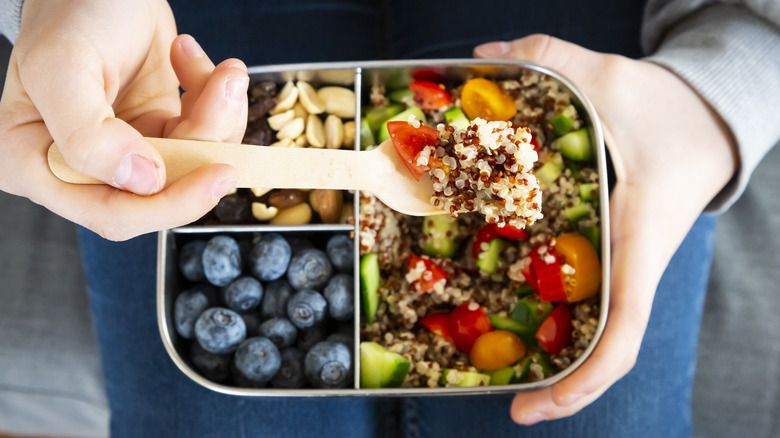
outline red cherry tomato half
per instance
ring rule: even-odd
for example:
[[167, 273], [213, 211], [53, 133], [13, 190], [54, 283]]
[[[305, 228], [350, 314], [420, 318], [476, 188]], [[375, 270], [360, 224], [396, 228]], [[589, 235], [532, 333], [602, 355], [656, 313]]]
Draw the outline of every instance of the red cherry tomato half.
[[458, 349], [467, 354], [471, 353], [474, 342], [483, 334], [494, 330], [484, 309], [476, 303], [472, 302], [467, 302], [456, 307], [450, 315], [448, 324], [449, 332], [454, 344]]
[[503, 237], [510, 239], [524, 239], [527, 237], [526, 230], [522, 228], [519, 228], [506, 224], [502, 227], [496, 226], [496, 232]]
[[416, 164], [417, 157], [427, 145], [434, 146], [438, 146], [439, 142], [439, 132], [437, 129], [423, 125], [416, 129], [406, 121], [392, 121], [387, 123], [388, 132], [397, 152], [408, 169], [418, 182], [421, 177], [429, 168], [426, 166], [420, 166]]
[[416, 81], [425, 81], [440, 82], [445, 78], [446, 74], [446, 67], [422, 67], [412, 70], [410, 74], [412, 78]]
[[[565, 289], [560, 258], [551, 247], [544, 245], [541, 245], [531, 251], [531, 265], [537, 284], [537, 290], [541, 301], [556, 301], [565, 300], [567, 296]], [[546, 253], [540, 254], [538, 249], [544, 246], [546, 246]]]
[[532, 288], [537, 295], [539, 294], [538, 285], [538, 279], [537, 279], [531, 263], [527, 264], [521, 271], [521, 272], [526, 280], [527, 284]]
[[559, 304], [548, 316], [542, 323], [535, 336], [540, 347], [549, 354], [556, 355], [560, 353], [562, 349], [570, 345], [572, 341], [572, 324], [570, 312], [565, 304]]
[[475, 237], [472, 244], [472, 254], [474, 259], [477, 259], [481, 250], [481, 243], [488, 243], [494, 239], [501, 237], [497, 230], [497, 226], [493, 224], [488, 224], [480, 228]]
[[418, 81], [409, 82], [409, 87], [414, 95], [414, 100], [421, 109], [426, 110], [432, 110], [444, 107], [451, 103], [451, 99], [450, 94], [446, 91], [442, 85], [433, 82], [420, 80]]
[[420, 294], [433, 291], [436, 284], [443, 281], [446, 283], [448, 276], [446, 272], [436, 263], [428, 259], [411, 255], [407, 261], [407, 269], [411, 271], [412, 270], [417, 269], [418, 263], [422, 262], [425, 268], [425, 269], [421, 274], [419, 279], [414, 281], [413, 284], [418, 293]]
[[538, 140], [535, 136], [532, 135], [530, 142], [537, 153], [538, 154], [539, 153], [541, 148], [540, 144]]
[[440, 336], [450, 343], [454, 343], [449, 332], [448, 324], [450, 315], [446, 313], [439, 313], [437, 314], [427, 315], [420, 320], [421, 324], [430, 331]]

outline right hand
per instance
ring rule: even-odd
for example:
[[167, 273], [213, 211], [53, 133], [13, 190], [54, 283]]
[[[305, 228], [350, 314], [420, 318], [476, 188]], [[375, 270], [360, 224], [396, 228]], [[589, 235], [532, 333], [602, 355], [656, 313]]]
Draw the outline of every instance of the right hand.
[[[125, 240], [141, 234], [187, 224], [203, 216], [236, 185], [237, 177], [234, 168], [225, 164], [206, 165], [165, 187], [166, 171], [160, 155], [143, 137], [165, 137], [240, 143], [246, 126], [248, 78], [245, 65], [237, 59], [225, 60], [216, 68], [191, 36], [176, 36], [175, 22], [167, 2], [159, 0], [51, 2], [44, 0], [25, 0], [20, 33], [12, 53], [0, 107], [0, 189], [27, 198], [111, 240]], [[47, 149], [56, 141], [70, 167], [109, 185], [72, 185], [58, 180], [47, 167]], [[185, 92], [180, 98], [179, 83]]]
[[523, 425], [570, 416], [591, 403], [634, 366], [648, 322], [656, 289], [672, 256], [701, 212], [729, 180], [736, 170], [735, 146], [726, 125], [699, 95], [682, 79], [663, 67], [647, 62], [594, 52], [564, 41], [544, 35], [533, 35], [510, 42], [500, 42], [478, 47], [474, 54], [480, 57], [516, 59], [531, 61], [558, 71], [570, 78], [590, 97], [601, 118], [606, 143], [610, 148], [617, 180], [610, 197], [611, 269], [609, 313], [605, 329], [596, 347], [586, 361], [570, 375], [551, 386], [516, 394], [511, 410], [512, 418]]

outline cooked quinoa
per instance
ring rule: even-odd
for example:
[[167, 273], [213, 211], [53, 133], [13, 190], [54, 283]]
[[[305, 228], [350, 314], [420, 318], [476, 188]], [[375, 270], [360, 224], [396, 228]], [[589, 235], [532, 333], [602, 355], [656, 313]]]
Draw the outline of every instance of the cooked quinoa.
[[[460, 304], [471, 301], [483, 307], [487, 314], [508, 317], [520, 298], [515, 292], [527, 284], [522, 272], [534, 247], [564, 233], [600, 225], [597, 208], [591, 208], [586, 216], [573, 223], [565, 217], [564, 211], [582, 202], [577, 191], [578, 183], [599, 183], [598, 172], [591, 165], [564, 169], [554, 185], [540, 186], [533, 175], [534, 161], [562, 160], [560, 152], [551, 147], [553, 134], [546, 121], [556, 114], [571, 110], [571, 97], [558, 82], [543, 74], [528, 71], [516, 79], [498, 81], [499, 86], [515, 100], [518, 111], [511, 121], [496, 124], [475, 120], [463, 133], [442, 125], [438, 127], [442, 139], [437, 148], [428, 147], [415, 164], [431, 166], [436, 193], [433, 199], [443, 208], [457, 214], [457, 226], [448, 237], [458, 242], [460, 250], [452, 257], [427, 257], [447, 272], [448, 280], [428, 293], [419, 293], [414, 284], [422, 273], [422, 267], [414, 266], [408, 271], [405, 261], [412, 255], [420, 255], [428, 240], [437, 236], [422, 233], [424, 218], [401, 215], [389, 209], [373, 196], [360, 193], [360, 254], [378, 253], [382, 278], [379, 305], [372, 324], [361, 324], [361, 341], [373, 341], [411, 360], [411, 368], [403, 383], [402, 387], [433, 387], [458, 384], [459, 373], [449, 373], [446, 383], [441, 381], [442, 371], [448, 368], [463, 371], [479, 371], [470, 364], [468, 356], [441, 337], [422, 327], [418, 320], [428, 315], [448, 312]], [[513, 241], [504, 249], [496, 271], [491, 275], [478, 268], [470, 250], [472, 238], [487, 220], [499, 225], [507, 224], [526, 229], [527, 239]], [[549, 359], [557, 371], [565, 369], [585, 351], [596, 333], [600, 311], [599, 294], [568, 306], [572, 315], [572, 344]], [[518, 164], [529, 184], [518, 183], [527, 191], [512, 196], [519, 179], [510, 180], [511, 160]], [[527, 380], [534, 381], [545, 379], [542, 363], [532, 362], [527, 371]], [[472, 184], [491, 196], [491, 202], [476, 203], [477, 195], [464, 195], [464, 189]], [[508, 202], [518, 200], [538, 206], [525, 205], [513, 211], [501, 212]], [[583, 122], [575, 111], [566, 115], [574, 119], [574, 129], [582, 128]], [[531, 134], [542, 147], [537, 156], [530, 144]], [[452, 90], [453, 105], [459, 106], [460, 86]], [[493, 136], [493, 147], [484, 148], [483, 136]], [[493, 181], [494, 172], [502, 171], [499, 181]], [[516, 375], [521, 375], [520, 366], [515, 365]], [[372, 89], [372, 100], [378, 98]], [[483, 171], [489, 176], [482, 180]], [[479, 251], [487, 250], [486, 243]]]
[[514, 127], [511, 122], [497, 121], [490, 122], [477, 118], [464, 129], [457, 129], [451, 126], [437, 125], [440, 135], [438, 147], [426, 146], [418, 157], [416, 164], [429, 167], [434, 189], [431, 203], [455, 216], [459, 213], [475, 211], [484, 214], [486, 222], [500, 226], [508, 224], [521, 229], [542, 217], [541, 209], [542, 195], [537, 178], [532, 173], [537, 154], [530, 142], [531, 134], [528, 128]]

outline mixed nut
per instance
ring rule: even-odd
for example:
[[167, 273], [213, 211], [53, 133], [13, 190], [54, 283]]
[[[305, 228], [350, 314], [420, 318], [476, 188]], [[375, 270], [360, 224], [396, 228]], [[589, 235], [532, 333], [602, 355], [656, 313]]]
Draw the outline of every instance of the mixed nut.
[[[311, 82], [299, 79], [281, 84], [271, 81], [260, 81], [249, 90], [248, 124], [243, 143], [269, 147], [343, 148], [352, 149], [355, 142], [355, 127], [356, 95], [351, 87], [340, 85], [326, 85], [316, 88]], [[354, 215], [353, 196], [350, 192], [322, 189], [310, 190], [294, 189], [254, 188], [250, 189], [240, 189], [222, 199], [212, 212], [200, 220], [198, 224], [223, 224], [228, 225], [266, 223], [273, 225], [301, 225], [311, 223], [350, 223]]]

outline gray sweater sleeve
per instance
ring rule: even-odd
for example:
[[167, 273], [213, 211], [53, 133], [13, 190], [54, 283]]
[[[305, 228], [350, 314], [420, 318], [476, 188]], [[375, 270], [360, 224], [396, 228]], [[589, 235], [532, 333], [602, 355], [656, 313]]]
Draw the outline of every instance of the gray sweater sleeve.
[[11, 43], [14, 43], [19, 32], [21, 17], [21, 12], [23, 0], [0, 0], [0, 32], [8, 38]]
[[646, 7], [642, 33], [643, 50], [649, 55], [646, 60], [662, 65], [678, 75], [692, 86], [714, 109], [729, 127], [736, 143], [739, 162], [738, 172], [707, 208], [708, 212], [722, 212], [732, 205], [744, 190], [752, 172], [767, 152], [780, 141], [780, 33], [780, 0], [737, 1], [679, 0], [650, 0]]

